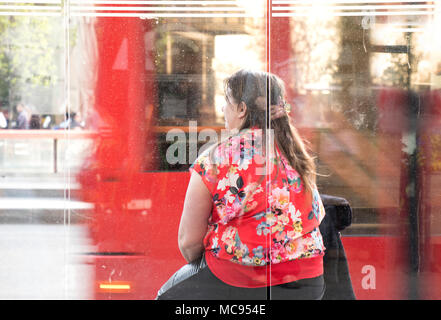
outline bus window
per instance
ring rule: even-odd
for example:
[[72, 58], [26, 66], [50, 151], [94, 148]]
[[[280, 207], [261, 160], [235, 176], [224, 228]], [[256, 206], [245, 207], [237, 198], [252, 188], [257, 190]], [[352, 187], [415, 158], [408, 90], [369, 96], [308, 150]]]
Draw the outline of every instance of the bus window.
[[[156, 138], [158, 154], [156, 160], [157, 166], [156, 170], [173, 171], [186, 171], [195, 158], [201, 148], [208, 143], [214, 143], [209, 138], [198, 135], [202, 130], [207, 129], [214, 130], [219, 137], [224, 126], [222, 107], [224, 103], [224, 95], [223, 80], [226, 76], [241, 68], [265, 70], [265, 61], [264, 52], [266, 44], [264, 37], [259, 33], [265, 29], [262, 18], [236, 17], [221, 17], [198, 19], [158, 19], [152, 32], [152, 43], [146, 43], [146, 47], [153, 46], [155, 69], [155, 75], [154, 80], [157, 91], [156, 132]], [[179, 150], [185, 150], [185, 156], [173, 161], [167, 161], [167, 152], [173, 144]], [[170, 131], [173, 128], [180, 131], [185, 139], [174, 139]], [[190, 144], [194, 144], [198, 147], [191, 150]], [[190, 134], [190, 130], [196, 130], [197, 134]], [[182, 148], [177, 145], [183, 143]]]

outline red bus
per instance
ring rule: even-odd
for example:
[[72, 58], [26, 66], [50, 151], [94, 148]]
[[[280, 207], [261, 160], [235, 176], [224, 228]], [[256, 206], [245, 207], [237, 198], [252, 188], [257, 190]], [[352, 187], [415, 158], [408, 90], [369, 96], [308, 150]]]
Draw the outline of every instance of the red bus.
[[[293, 3], [288, 7], [266, 2], [261, 7], [243, 5], [241, 1], [217, 1], [231, 4], [233, 14], [225, 7], [217, 11], [206, 2], [211, 11], [198, 7], [189, 14], [191, 4], [174, 6], [174, 15], [153, 6], [150, 17], [139, 6], [131, 11], [115, 8], [97, 14], [94, 30], [97, 47], [97, 76], [93, 114], [96, 118], [94, 143], [96, 148], [87, 159], [78, 175], [83, 200], [92, 203], [94, 208], [88, 225], [96, 251], [89, 255], [95, 267], [95, 299], [154, 299], [159, 288], [185, 262], [177, 247], [177, 232], [189, 175], [188, 170], [191, 144], [199, 146], [206, 142], [199, 133], [208, 128], [221, 132], [223, 118], [218, 109], [218, 97], [222, 95], [222, 77], [242, 66], [261, 68], [279, 75], [286, 82], [289, 103], [293, 106], [292, 120], [304, 137], [310, 142], [321, 173], [318, 182], [319, 192], [346, 198], [353, 209], [353, 224], [341, 233], [356, 299], [440, 299], [441, 295], [436, 289], [441, 283], [440, 258], [440, 172], [440, 148], [441, 106], [440, 93], [435, 86], [411, 83], [417, 68], [403, 68], [399, 62], [379, 75], [376, 68], [399, 57], [414, 66], [408, 47], [417, 50], [417, 45], [408, 46], [391, 42], [378, 43], [378, 35], [395, 20], [387, 20], [387, 14], [372, 14], [361, 9], [349, 15], [336, 7], [327, 14], [304, 14]], [[166, 135], [173, 129], [183, 134], [186, 163], [166, 163], [166, 151], [175, 141]], [[416, 39], [419, 35], [402, 29], [400, 36]], [[420, 14], [418, 22], [425, 23], [427, 14]], [[189, 121], [196, 121], [197, 127], [189, 126]]]

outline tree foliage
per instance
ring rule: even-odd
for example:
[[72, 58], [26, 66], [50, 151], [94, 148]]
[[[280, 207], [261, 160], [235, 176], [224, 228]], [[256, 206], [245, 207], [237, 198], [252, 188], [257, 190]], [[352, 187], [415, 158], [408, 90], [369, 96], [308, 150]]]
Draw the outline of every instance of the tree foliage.
[[56, 51], [63, 42], [61, 38], [57, 37], [58, 31], [55, 29], [57, 24], [57, 19], [52, 17], [14, 16], [0, 16], [0, 101], [2, 105], [10, 106], [22, 98], [24, 91], [29, 88], [42, 87], [48, 88], [57, 81], [58, 67], [56, 59]]

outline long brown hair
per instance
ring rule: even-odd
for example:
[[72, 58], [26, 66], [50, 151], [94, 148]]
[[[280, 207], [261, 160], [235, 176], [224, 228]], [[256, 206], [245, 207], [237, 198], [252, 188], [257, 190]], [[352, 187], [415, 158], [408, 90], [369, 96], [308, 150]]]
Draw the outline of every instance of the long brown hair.
[[305, 144], [295, 127], [290, 122], [288, 115], [274, 119], [270, 119], [270, 111], [271, 106], [280, 104], [285, 94], [285, 89], [283, 81], [274, 74], [263, 72], [246, 70], [242, 69], [224, 80], [224, 87], [225, 95], [231, 96], [238, 105], [243, 101], [247, 107], [245, 118], [240, 130], [247, 128], [257, 127], [261, 129], [265, 135], [268, 129], [273, 129], [275, 142], [280, 151], [285, 157], [289, 163], [300, 175], [307, 191], [311, 191], [315, 187], [316, 179], [316, 169], [314, 159], [307, 151]]

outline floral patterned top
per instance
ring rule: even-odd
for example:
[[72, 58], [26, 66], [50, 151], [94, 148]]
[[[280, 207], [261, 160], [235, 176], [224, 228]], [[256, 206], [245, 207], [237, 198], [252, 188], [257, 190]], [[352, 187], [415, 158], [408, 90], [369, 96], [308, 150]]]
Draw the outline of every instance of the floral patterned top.
[[270, 165], [265, 169], [265, 155], [262, 142], [262, 131], [258, 129], [245, 129], [201, 154], [189, 170], [198, 172], [213, 197], [213, 208], [204, 242], [208, 264], [214, 261], [228, 261], [238, 265], [249, 267], [258, 267], [317, 257], [322, 257], [325, 250], [320, 232], [318, 227], [325, 213], [319, 194], [316, 188], [311, 192], [305, 192], [304, 185], [300, 176], [289, 164], [287, 160], [277, 149], [274, 155], [269, 155]]

